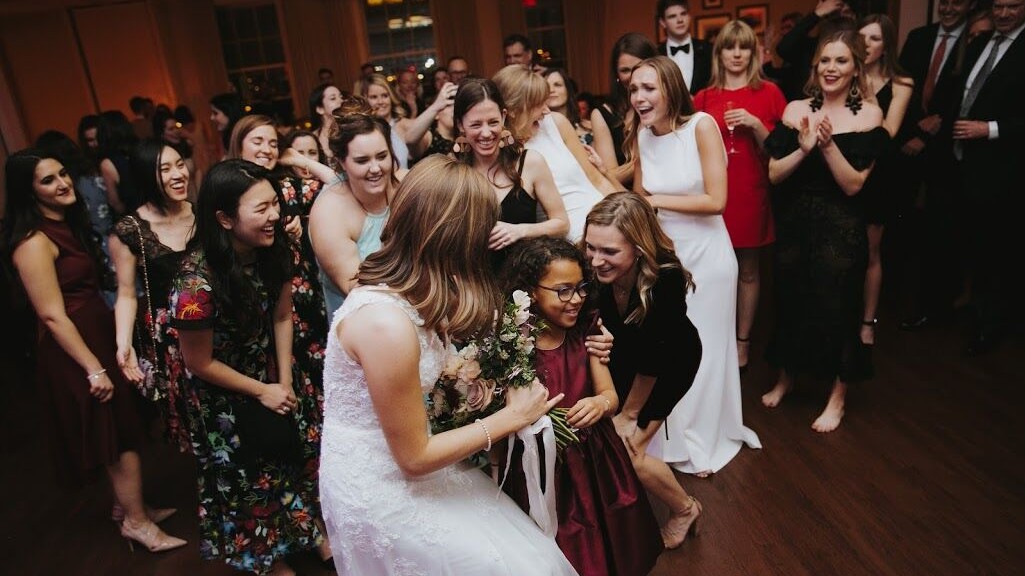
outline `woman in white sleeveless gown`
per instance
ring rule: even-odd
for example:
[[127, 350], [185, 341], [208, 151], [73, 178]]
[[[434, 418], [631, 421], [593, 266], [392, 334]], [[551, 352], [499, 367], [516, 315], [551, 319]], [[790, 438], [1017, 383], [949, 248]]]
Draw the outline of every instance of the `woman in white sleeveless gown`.
[[648, 450], [680, 471], [704, 476], [722, 469], [738, 452], [743, 444], [760, 449], [759, 437], [742, 423], [739, 369], [736, 350], [735, 305], [738, 264], [721, 214], [726, 202], [726, 153], [716, 123], [707, 113], [695, 113], [677, 64], [663, 55], [639, 63], [631, 78], [631, 102], [636, 112], [632, 143], [640, 160], [634, 180], [636, 190], [650, 195], [648, 199], [657, 210], [660, 224], [673, 242], [678, 258], [692, 274], [696, 288], [687, 295], [688, 316], [698, 330], [703, 346], [702, 360], [690, 390], [665, 421], [666, 434], [656, 435]]
[[510, 118], [507, 124], [516, 140], [524, 141], [524, 148], [541, 153], [549, 167], [569, 218], [570, 228], [567, 238], [575, 243], [582, 238], [586, 216], [592, 207], [608, 194], [622, 189], [622, 186], [609, 180], [588, 159], [587, 151], [580, 142], [572, 125], [563, 115], [549, 112], [547, 105], [549, 89], [546, 79], [518, 65], [509, 65], [500, 70], [492, 79], [499, 89], [506, 104]]
[[444, 325], [448, 337], [464, 337], [489, 322], [499, 301], [487, 263], [487, 240], [498, 216], [497, 200], [488, 182], [470, 167], [439, 155], [419, 161], [400, 186], [381, 248], [360, 266], [359, 283], [334, 316], [325, 363], [325, 410], [320, 477], [322, 507], [339, 574], [368, 576], [569, 575], [577, 574], [556, 545], [483, 472], [466, 464], [465, 458], [544, 415], [563, 395], [549, 399], [542, 386], [507, 391], [507, 406], [495, 414], [461, 428], [431, 436], [423, 400], [443, 369], [447, 349], [440, 334]]

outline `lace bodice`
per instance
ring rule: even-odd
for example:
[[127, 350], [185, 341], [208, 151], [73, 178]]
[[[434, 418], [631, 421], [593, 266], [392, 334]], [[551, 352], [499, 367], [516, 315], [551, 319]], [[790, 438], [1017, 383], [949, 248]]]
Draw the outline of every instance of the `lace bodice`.
[[407, 313], [416, 326], [421, 352], [419, 364], [421, 387], [425, 394], [432, 389], [443, 367], [445, 347], [438, 335], [423, 328], [423, 321], [415, 309], [404, 299], [381, 287], [360, 287], [350, 292], [344, 303], [335, 314], [328, 337], [324, 371], [325, 420], [348, 427], [380, 431], [380, 426], [367, 390], [365, 374], [361, 366], [348, 356], [336, 338], [336, 326], [347, 316], [368, 304], [387, 303], [395, 305]]
[[444, 365], [445, 347], [437, 334], [424, 328], [422, 318], [407, 301], [381, 287], [361, 287], [353, 290], [336, 313], [328, 341], [324, 372], [325, 412], [320, 469], [321, 505], [339, 574], [386, 576], [426, 576], [464, 574], [504, 576], [533, 575], [567, 576], [576, 573], [551, 539], [547, 538], [518, 507], [502, 494], [490, 477], [462, 462], [416, 477], [405, 476], [393, 458], [368, 393], [364, 369], [346, 354], [335, 336], [335, 327], [350, 314], [368, 304], [389, 304], [403, 309], [415, 325], [420, 345], [419, 367], [422, 392], [431, 390]]

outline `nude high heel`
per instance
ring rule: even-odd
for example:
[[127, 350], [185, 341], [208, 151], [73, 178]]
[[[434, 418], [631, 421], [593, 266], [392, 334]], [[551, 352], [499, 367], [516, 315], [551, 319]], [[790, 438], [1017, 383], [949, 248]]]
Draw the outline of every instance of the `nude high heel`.
[[[673, 549], [679, 547], [689, 535], [696, 537], [698, 534], [698, 519], [702, 511], [702, 505], [692, 496], [688, 496], [689, 501], [689, 505], [685, 508], [673, 513], [661, 531], [666, 549]], [[683, 534], [677, 542], [677, 535], [681, 533]]]
[[127, 519], [120, 525], [120, 533], [127, 540], [130, 550], [134, 552], [134, 542], [141, 544], [151, 552], [156, 553], [177, 549], [186, 545], [188, 541], [168, 535], [162, 531], [151, 521], [147, 521], [139, 525], [131, 525]]

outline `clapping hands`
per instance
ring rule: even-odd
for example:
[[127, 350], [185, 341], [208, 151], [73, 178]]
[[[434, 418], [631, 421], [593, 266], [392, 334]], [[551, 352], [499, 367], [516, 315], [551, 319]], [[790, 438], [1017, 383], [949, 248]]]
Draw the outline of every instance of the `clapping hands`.
[[807, 116], [802, 119], [800, 124], [799, 135], [799, 144], [802, 151], [809, 153], [814, 147], [825, 148], [832, 144], [833, 130], [831, 122], [828, 116], [824, 116], [812, 126], [811, 120]]

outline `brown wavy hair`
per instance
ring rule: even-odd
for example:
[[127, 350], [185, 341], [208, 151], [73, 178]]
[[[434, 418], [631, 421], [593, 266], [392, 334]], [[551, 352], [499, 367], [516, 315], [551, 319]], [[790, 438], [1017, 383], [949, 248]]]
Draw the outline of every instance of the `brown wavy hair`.
[[[624, 323], [639, 325], [643, 322], [651, 306], [654, 288], [660, 270], [676, 268], [682, 271], [686, 289], [695, 290], [695, 285], [691, 274], [682, 264], [676, 254], [672, 241], [659, 225], [655, 211], [647, 201], [635, 192], [625, 191], [608, 195], [591, 209], [585, 220], [584, 238], [589, 226], [614, 226], [639, 252], [636, 286], [640, 297], [640, 305], [627, 316]], [[582, 239], [580, 249], [585, 251], [585, 243]]]
[[[641, 61], [633, 69], [633, 73], [645, 66], [653, 68], [657, 75], [659, 89], [667, 107], [667, 114], [670, 118], [670, 130], [674, 130], [680, 125], [685, 123], [695, 111], [694, 104], [679, 67], [672, 59], [666, 56], [660, 55]], [[624, 144], [625, 149], [631, 158], [639, 158], [638, 149], [638, 134], [641, 129], [640, 120], [637, 114], [631, 114]]]
[[500, 215], [499, 207], [494, 191], [485, 178], [469, 165], [441, 155], [431, 155], [418, 162], [401, 182], [392, 205], [392, 211], [381, 237], [383, 246], [361, 264], [356, 278], [360, 285], [386, 285], [410, 302], [424, 320], [427, 329], [443, 332], [456, 339], [469, 337], [492, 325], [495, 314], [501, 304], [501, 295], [489, 263], [488, 238]]

